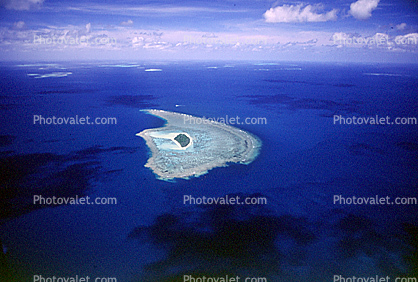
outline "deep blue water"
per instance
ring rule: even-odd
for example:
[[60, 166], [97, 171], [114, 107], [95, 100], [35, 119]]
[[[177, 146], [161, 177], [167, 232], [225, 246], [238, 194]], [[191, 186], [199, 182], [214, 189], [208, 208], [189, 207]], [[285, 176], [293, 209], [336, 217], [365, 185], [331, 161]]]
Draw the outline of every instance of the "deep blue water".
[[[0, 239], [7, 250], [3, 258], [19, 281], [28, 281], [35, 275], [115, 277], [120, 281], [181, 281], [161, 279], [183, 273], [220, 273], [216, 267], [224, 266], [224, 272], [269, 277], [269, 281], [332, 281], [332, 276], [412, 275], [416, 255], [417, 215], [417, 205], [333, 205], [333, 195], [368, 197], [377, 195], [394, 197], [418, 197], [417, 187], [418, 125], [333, 125], [333, 116], [354, 117], [418, 117], [417, 66], [290, 63], [261, 64], [228, 62], [156, 63], [136, 62], [122, 68], [114, 63], [60, 63], [53, 65], [2, 64], [0, 71], [1, 151], [3, 175], [2, 190], [3, 219], [0, 228]], [[165, 121], [139, 111], [148, 107], [214, 118], [230, 116], [266, 118], [268, 124], [242, 124], [237, 126], [258, 136], [263, 144], [259, 157], [249, 165], [232, 164], [224, 168], [217, 168], [200, 177], [172, 182], [161, 181], [144, 165], [150, 154], [143, 139], [134, 135], [144, 129], [163, 126]], [[228, 210], [182, 205], [183, 195], [214, 197], [237, 193], [248, 195], [256, 193], [268, 198], [268, 205]], [[117, 198], [118, 205], [89, 206], [73, 205], [41, 208], [30, 204], [31, 195], [40, 190], [46, 195], [82, 195]], [[34, 115], [65, 117], [74, 116], [117, 117], [117, 125], [33, 125]], [[216, 233], [210, 215], [239, 224], [240, 236], [223, 226], [217, 242], [223, 246], [207, 245], [207, 234]], [[253, 243], [265, 246], [253, 254], [250, 242], [227, 253], [208, 250], [226, 249], [242, 240], [242, 233], [247, 233], [245, 237], [260, 237]], [[172, 215], [178, 220], [168, 230], [157, 220]], [[64, 77], [39, 77], [52, 72], [70, 72]], [[201, 249], [183, 246], [184, 242], [205, 246]], [[162, 69], [150, 73], [144, 69]], [[241, 267], [228, 265], [231, 260]]]

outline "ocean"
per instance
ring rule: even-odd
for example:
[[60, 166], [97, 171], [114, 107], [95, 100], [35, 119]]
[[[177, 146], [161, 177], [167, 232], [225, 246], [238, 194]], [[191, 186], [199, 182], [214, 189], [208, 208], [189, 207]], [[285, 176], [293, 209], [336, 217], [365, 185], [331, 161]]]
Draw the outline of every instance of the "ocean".
[[[2, 63], [0, 67], [1, 155], [2, 183], [0, 240], [3, 245], [2, 275], [11, 281], [34, 281], [34, 277], [86, 277], [115, 278], [119, 281], [183, 281], [184, 275], [219, 277], [226, 275], [245, 277], [264, 277], [270, 281], [331, 281], [335, 277], [404, 277], [417, 275], [418, 124], [417, 65], [214, 61], [210, 62], [110, 62]], [[141, 109], [160, 109], [209, 118], [239, 117], [244, 123], [234, 125], [257, 136], [262, 142], [260, 154], [250, 165], [234, 164], [213, 169], [199, 177], [164, 182], [144, 166], [151, 154], [143, 139], [135, 135], [145, 129], [164, 126], [164, 120], [144, 113]], [[186, 194], [195, 197], [224, 197], [228, 195], [265, 198], [266, 204], [244, 205], [189, 205], [182, 202]], [[33, 204], [33, 195], [117, 199], [115, 204], [73, 205]], [[45, 124], [54, 118], [98, 118], [108, 124]], [[393, 202], [397, 198], [404, 204], [370, 203], [376, 201]]]

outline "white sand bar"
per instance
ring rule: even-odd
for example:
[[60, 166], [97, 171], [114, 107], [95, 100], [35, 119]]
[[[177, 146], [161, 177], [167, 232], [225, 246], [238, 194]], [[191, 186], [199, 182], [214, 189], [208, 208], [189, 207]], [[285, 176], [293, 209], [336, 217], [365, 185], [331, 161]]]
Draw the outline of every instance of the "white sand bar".
[[[227, 166], [230, 162], [245, 164], [249, 164], [258, 156], [261, 145], [261, 141], [255, 136], [249, 133], [239, 129], [222, 123], [214, 122], [200, 118], [198, 119], [204, 121], [199, 124], [190, 123], [190, 120], [196, 117], [180, 113], [158, 110], [144, 110], [145, 112], [162, 118], [167, 121], [164, 127], [151, 129], [147, 129], [137, 134], [145, 139], [147, 145], [150, 149], [152, 154], [145, 166], [151, 168], [154, 173], [162, 180], [170, 180], [176, 178], [180, 178], [187, 179], [193, 176], [197, 177], [208, 172], [211, 168]], [[189, 138], [189, 144], [183, 146], [174, 139], [180, 134], [183, 135], [183, 140]]]

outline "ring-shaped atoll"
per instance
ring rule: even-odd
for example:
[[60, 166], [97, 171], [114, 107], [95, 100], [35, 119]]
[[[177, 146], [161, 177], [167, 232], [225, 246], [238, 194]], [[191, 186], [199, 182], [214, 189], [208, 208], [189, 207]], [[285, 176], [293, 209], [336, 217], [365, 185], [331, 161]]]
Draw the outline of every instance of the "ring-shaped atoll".
[[136, 135], [145, 139], [147, 145], [151, 151], [151, 156], [145, 165], [151, 169], [161, 180], [171, 180], [175, 178], [180, 178], [187, 179], [193, 176], [197, 177], [207, 173], [211, 168], [227, 166], [227, 163], [233, 163], [248, 164], [255, 160], [259, 153], [261, 146], [261, 140], [252, 134], [235, 127], [222, 123], [203, 118], [199, 118], [189, 115], [180, 113], [151, 109], [153, 110], [142, 110], [167, 121], [163, 127], [144, 130]]

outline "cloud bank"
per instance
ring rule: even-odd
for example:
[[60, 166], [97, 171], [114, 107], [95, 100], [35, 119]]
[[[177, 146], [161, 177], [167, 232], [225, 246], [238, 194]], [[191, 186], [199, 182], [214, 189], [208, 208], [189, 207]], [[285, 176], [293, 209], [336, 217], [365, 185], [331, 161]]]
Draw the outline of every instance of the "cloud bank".
[[42, 4], [43, 4], [44, 0], [7, 0], [1, 2], [2, 6], [9, 10], [17, 10], [26, 11], [39, 8]]
[[338, 19], [337, 18], [337, 9], [334, 9], [326, 13], [319, 13], [323, 8], [319, 5], [311, 6], [313, 5], [308, 5], [304, 7], [301, 3], [297, 5], [287, 5], [279, 6], [270, 9], [266, 11], [263, 15], [266, 21], [271, 23], [284, 22], [324, 22]]

